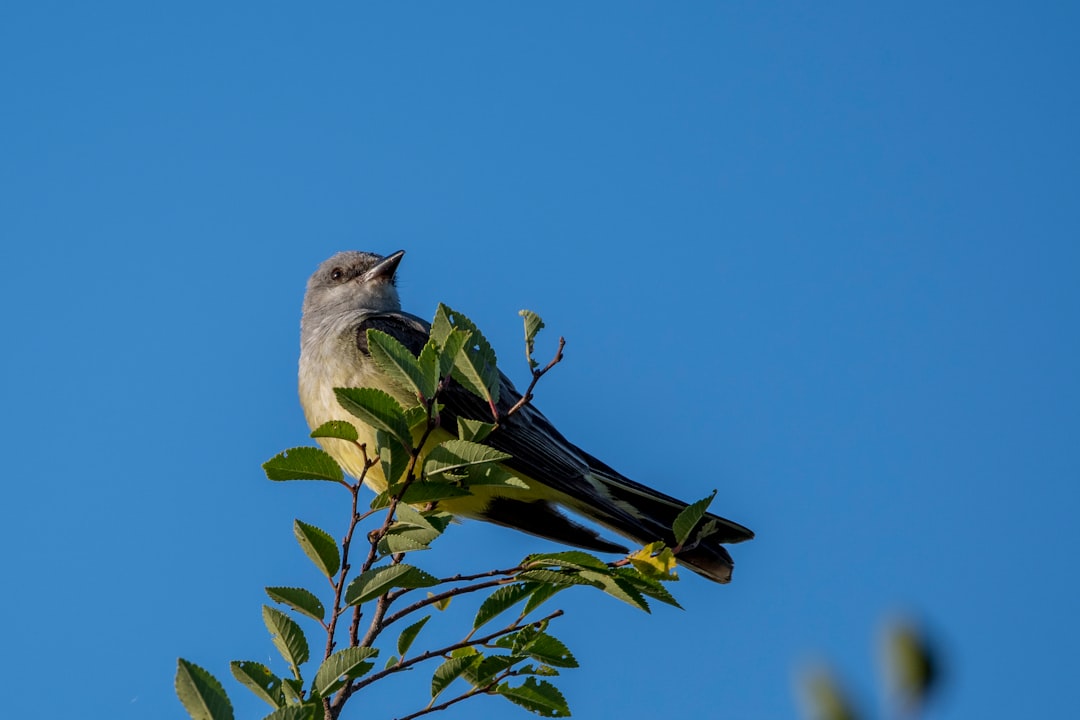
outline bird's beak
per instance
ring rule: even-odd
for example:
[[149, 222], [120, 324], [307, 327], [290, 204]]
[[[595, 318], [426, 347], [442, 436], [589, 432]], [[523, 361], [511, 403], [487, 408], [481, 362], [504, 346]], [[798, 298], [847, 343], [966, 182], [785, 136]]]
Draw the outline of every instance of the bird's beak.
[[362, 276], [362, 281], [367, 282], [379, 279], [390, 281], [394, 276], [398, 266], [405, 253], [403, 249], [384, 258]]

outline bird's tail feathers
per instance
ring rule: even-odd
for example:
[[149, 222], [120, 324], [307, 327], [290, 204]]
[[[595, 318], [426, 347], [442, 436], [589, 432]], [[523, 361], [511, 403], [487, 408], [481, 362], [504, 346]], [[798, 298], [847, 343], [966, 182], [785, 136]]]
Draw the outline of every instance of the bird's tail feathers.
[[[660, 540], [674, 548], [675, 542], [672, 526], [677, 516], [687, 507], [686, 503], [628, 479], [597, 461], [589, 475], [589, 480], [606, 502], [585, 503], [576, 509], [594, 520], [642, 544]], [[680, 549], [677, 558], [681, 564], [706, 577], [718, 582], [730, 582], [733, 560], [722, 544], [740, 542], [754, 538], [754, 533], [746, 527], [712, 513], [706, 513], [703, 522], [713, 521], [714, 530], [709, 535], [697, 539]]]

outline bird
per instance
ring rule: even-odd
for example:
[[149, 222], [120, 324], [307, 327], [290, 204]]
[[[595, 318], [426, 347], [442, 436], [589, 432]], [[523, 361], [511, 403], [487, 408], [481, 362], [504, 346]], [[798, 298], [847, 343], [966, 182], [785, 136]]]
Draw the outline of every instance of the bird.
[[[707, 512], [704, 517], [712, 533], [680, 548], [676, 544], [671, 524], [688, 503], [632, 480], [566, 439], [531, 402], [504, 418], [523, 396], [501, 372], [497, 407], [501, 419], [484, 443], [510, 456], [501, 463], [529, 488], [481, 485], [471, 488], [472, 495], [441, 500], [438, 507], [460, 517], [483, 520], [588, 551], [627, 553], [628, 549], [566, 515], [572, 512], [643, 546], [659, 540], [678, 550], [675, 560], [698, 574], [718, 583], [730, 582], [734, 563], [724, 545], [753, 539], [753, 531], [735, 522]], [[363, 446], [375, 448], [375, 431], [341, 406], [334, 388], [373, 387], [388, 392], [405, 407], [416, 403], [416, 396], [384, 374], [369, 353], [367, 329], [375, 329], [387, 333], [417, 355], [428, 339], [430, 323], [402, 310], [396, 279], [404, 250], [387, 255], [357, 251], [342, 251], [322, 262], [308, 280], [302, 306], [298, 390], [305, 417], [312, 430], [330, 421], [345, 421], [357, 427], [358, 442], [329, 437], [317, 439], [325, 451], [352, 476], [360, 479], [375, 492], [384, 492], [388, 486], [379, 464], [366, 468]], [[440, 425], [425, 448], [456, 436], [457, 418], [491, 422], [491, 406], [454, 380], [440, 394]]]

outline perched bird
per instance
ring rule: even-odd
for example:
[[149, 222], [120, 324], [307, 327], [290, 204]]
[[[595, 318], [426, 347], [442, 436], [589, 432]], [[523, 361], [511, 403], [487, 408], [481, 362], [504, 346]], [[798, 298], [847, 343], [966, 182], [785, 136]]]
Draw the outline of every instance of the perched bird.
[[[561, 513], [561, 507], [575, 512], [642, 545], [658, 540], [675, 545], [671, 525], [687, 504], [631, 480], [567, 440], [539, 410], [528, 404], [501, 422], [484, 443], [512, 456], [502, 464], [527, 484], [529, 489], [498, 486], [476, 486], [471, 496], [440, 501], [440, 507], [458, 516], [477, 518], [581, 548], [607, 552], [628, 551]], [[308, 422], [313, 429], [333, 419], [356, 425], [361, 442], [374, 449], [376, 433], [340, 406], [333, 388], [374, 387], [392, 394], [407, 408], [417, 398], [384, 374], [370, 356], [366, 330], [373, 328], [388, 333], [417, 354], [428, 339], [429, 323], [402, 310], [394, 278], [404, 251], [384, 257], [372, 253], [351, 251], [338, 253], [321, 264], [308, 282], [302, 310], [298, 393]], [[752, 530], [709, 513], [705, 519], [715, 521], [713, 533], [680, 550], [677, 561], [707, 578], [722, 583], [730, 582], [733, 562], [723, 545], [754, 538]], [[428, 448], [454, 436], [458, 417], [489, 422], [493, 419], [487, 403], [453, 381], [441, 395], [441, 423]], [[320, 445], [349, 473], [360, 478], [365, 460], [357, 444], [334, 438], [319, 438]], [[501, 375], [498, 409], [503, 415], [522, 397], [505, 375]], [[378, 464], [367, 470], [365, 484], [380, 493], [387, 485]]]

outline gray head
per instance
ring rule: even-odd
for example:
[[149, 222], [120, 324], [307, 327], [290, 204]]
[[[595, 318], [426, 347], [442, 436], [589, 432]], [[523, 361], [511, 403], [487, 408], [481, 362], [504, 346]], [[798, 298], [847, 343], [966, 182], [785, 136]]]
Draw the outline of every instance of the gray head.
[[338, 253], [323, 262], [309, 279], [303, 303], [302, 327], [313, 323], [317, 324], [326, 319], [360, 309], [381, 311], [400, 310], [400, 301], [395, 284], [395, 273], [405, 251], [399, 251], [385, 257], [367, 252], [348, 251]]

